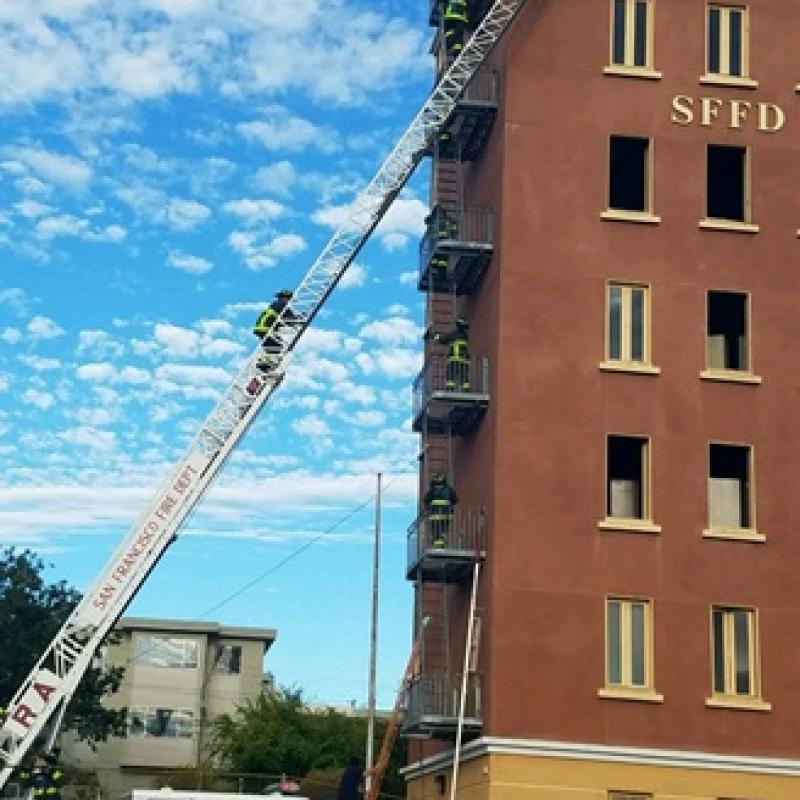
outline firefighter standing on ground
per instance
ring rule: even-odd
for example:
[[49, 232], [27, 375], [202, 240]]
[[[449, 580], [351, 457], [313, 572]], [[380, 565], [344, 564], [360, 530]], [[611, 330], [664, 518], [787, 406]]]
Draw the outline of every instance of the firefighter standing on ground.
[[467, 27], [469, 23], [468, 0], [448, 0], [444, 14], [444, 22], [445, 44], [448, 55], [458, 55], [463, 48]]
[[433, 547], [437, 549], [446, 548], [453, 523], [454, 507], [458, 501], [457, 493], [448, 482], [446, 476], [442, 473], [437, 473], [432, 476], [430, 485], [424, 497], [426, 516]]
[[61, 800], [61, 788], [63, 781], [63, 772], [57, 762], [56, 757], [52, 754], [45, 754], [36, 756], [35, 765], [30, 776], [30, 784], [33, 788], [34, 800]]
[[436, 342], [449, 346], [445, 370], [445, 389], [449, 391], [467, 391], [471, 390], [470, 373], [470, 356], [468, 340], [469, 324], [465, 317], [458, 316], [454, 330], [444, 333], [429, 332], [426, 336]]

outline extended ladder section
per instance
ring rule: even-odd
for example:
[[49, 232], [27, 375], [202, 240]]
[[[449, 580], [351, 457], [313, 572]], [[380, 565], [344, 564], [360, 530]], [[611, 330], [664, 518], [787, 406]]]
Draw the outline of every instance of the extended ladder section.
[[263, 349], [257, 346], [203, 424], [181, 460], [161, 486], [101, 574], [71, 614], [8, 705], [7, 716], [0, 732], [0, 790], [53, 715], [68, 703], [97, 649], [207, 490], [232, 451], [283, 378], [286, 359], [347, 268], [352, 263], [452, 113], [471, 80], [526, 0], [496, 0], [456, 61], [448, 69], [374, 177], [353, 204], [348, 219], [338, 228], [297, 287], [287, 308], [280, 315], [270, 336], [278, 341], [265, 370], [256, 366]]

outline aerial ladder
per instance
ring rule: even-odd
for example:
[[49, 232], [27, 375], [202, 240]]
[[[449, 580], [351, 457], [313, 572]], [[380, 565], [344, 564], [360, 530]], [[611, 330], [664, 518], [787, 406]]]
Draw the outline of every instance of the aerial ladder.
[[203, 423], [181, 459], [160, 486], [131, 529], [7, 705], [6, 716], [0, 729], [0, 789], [50, 723], [48, 740], [51, 744], [67, 706], [97, 649], [135, 595], [223, 467], [231, 453], [284, 377], [287, 357], [367, 241], [455, 109], [460, 96], [527, 0], [496, 0], [457, 58], [446, 72], [365, 189], [356, 198], [345, 221], [337, 229], [296, 288], [288, 305], [279, 315], [270, 336], [277, 342], [266, 363], [258, 364], [264, 353], [262, 346], [256, 347]]

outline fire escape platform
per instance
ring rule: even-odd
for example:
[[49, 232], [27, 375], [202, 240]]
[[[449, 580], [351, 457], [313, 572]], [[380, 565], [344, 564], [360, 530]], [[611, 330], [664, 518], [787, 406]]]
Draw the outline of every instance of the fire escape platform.
[[479, 423], [489, 405], [490, 396], [484, 393], [435, 390], [429, 394], [427, 400], [414, 416], [412, 427], [415, 432], [439, 435], [449, 434], [462, 436], [470, 433]]

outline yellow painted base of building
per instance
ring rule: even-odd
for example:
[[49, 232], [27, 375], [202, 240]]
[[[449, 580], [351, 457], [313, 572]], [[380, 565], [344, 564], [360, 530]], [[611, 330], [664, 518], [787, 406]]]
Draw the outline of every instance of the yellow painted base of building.
[[[529, 754], [524, 752], [526, 743], [517, 741], [507, 749], [521, 752], [501, 752], [504, 746], [473, 743], [465, 752], [459, 771], [456, 797], [460, 800], [618, 800], [638, 800], [639, 796], [654, 800], [800, 800], [800, 761], [715, 756], [695, 753], [671, 753], [667, 759], [676, 762], [662, 765], [647, 762], [649, 758], [656, 760], [663, 751], [637, 751], [620, 749], [620, 760], [615, 760], [614, 748], [585, 748], [585, 755], [580, 755], [580, 747], [572, 746], [569, 758], [542, 754], [536, 744], [531, 744]], [[450, 797], [452, 772], [452, 754], [412, 765], [407, 772], [407, 800], [439, 800]], [[591, 757], [592, 749], [601, 749], [600, 757]]]

